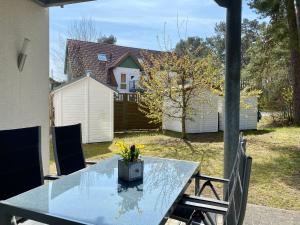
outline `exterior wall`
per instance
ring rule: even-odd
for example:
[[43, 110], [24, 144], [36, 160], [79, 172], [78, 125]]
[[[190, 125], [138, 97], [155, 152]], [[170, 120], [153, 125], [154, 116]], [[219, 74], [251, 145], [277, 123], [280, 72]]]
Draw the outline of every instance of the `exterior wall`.
[[[1, 0], [0, 3], [0, 82], [0, 130], [36, 126], [42, 126], [42, 156], [44, 173], [48, 173], [49, 161], [49, 114], [48, 110], [49, 78], [49, 28], [48, 9], [42, 8], [37, 4], [30, 0]], [[23, 71], [19, 72], [17, 65], [17, 53], [21, 50], [24, 38], [27, 38], [31, 40], [27, 53], [27, 59]]]
[[[121, 67], [117, 67], [115, 68], [114, 68], [113, 72], [118, 86], [117, 89], [119, 92], [120, 93], [130, 93], [129, 88], [129, 81], [138, 81], [140, 76], [140, 69], [129, 68]], [[126, 84], [126, 89], [120, 89], [121, 78], [121, 74], [123, 73], [126, 74], [126, 80], [127, 86]], [[132, 76], [135, 78], [131, 79], [131, 77]]]
[[114, 92], [110, 89], [91, 78], [88, 79], [89, 85], [89, 137], [88, 142], [92, 143], [95, 142], [99, 142], [112, 141], [114, 134], [114, 104], [113, 94]]
[[[193, 99], [194, 104], [195, 102], [194, 113], [191, 120], [186, 120], [186, 133], [197, 133], [214, 132], [218, 132], [218, 113], [217, 96], [207, 93], [206, 92], [204, 100], [205, 99], [209, 101], [203, 102], [201, 97]], [[174, 118], [170, 118], [164, 115], [163, 122], [163, 129], [180, 132], [182, 131], [180, 119]], [[174, 115], [177, 115], [181, 112], [173, 112]], [[170, 113], [171, 108], [167, 107]], [[166, 101], [165, 104], [169, 104]]]
[[55, 116], [55, 126], [63, 126], [81, 123], [82, 129], [82, 143], [90, 143], [108, 141], [112, 141], [113, 137], [113, 91], [109, 88], [103, 85], [91, 78], [87, 77], [69, 85], [61, 88], [61, 89], [54, 91], [54, 97], [53, 97]]
[[[253, 130], [257, 129], [257, 97], [248, 97], [250, 98], [244, 100], [245, 102], [244, 106], [241, 106], [240, 111], [240, 130]], [[219, 113], [219, 129], [223, 131], [224, 131], [224, 124], [225, 118], [224, 111], [225, 113], [224, 104], [224, 97], [219, 97], [218, 109]]]
[[83, 79], [68, 86], [64, 87], [59, 91], [55, 92], [53, 100], [54, 104], [55, 120], [55, 126], [63, 126], [81, 123], [82, 129], [82, 141], [87, 144], [88, 140], [88, 126], [87, 128], [88, 116], [87, 118], [88, 109], [86, 106], [88, 94], [87, 95], [88, 85], [87, 80]]
[[218, 105], [219, 121], [219, 130], [224, 131], [224, 126], [225, 116], [224, 111], [225, 113], [224, 102], [224, 98], [223, 96], [219, 96], [218, 99]]

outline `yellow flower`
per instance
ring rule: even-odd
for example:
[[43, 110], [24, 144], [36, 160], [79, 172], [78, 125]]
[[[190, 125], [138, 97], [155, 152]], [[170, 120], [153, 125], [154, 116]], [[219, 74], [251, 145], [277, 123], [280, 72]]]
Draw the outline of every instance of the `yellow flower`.
[[145, 146], [142, 144], [137, 144], [136, 147], [138, 149], [143, 149]]
[[116, 142], [115, 145], [118, 146], [121, 151], [123, 151], [129, 148], [128, 147], [124, 142], [125, 141], [118, 141], [120, 142]]
[[119, 147], [121, 147], [122, 143], [121, 145], [121, 142], [115, 142], [115, 145]]

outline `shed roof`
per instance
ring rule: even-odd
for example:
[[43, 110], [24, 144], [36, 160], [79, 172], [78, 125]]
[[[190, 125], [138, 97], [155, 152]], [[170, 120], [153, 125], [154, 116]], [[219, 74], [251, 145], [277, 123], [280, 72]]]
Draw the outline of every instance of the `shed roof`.
[[118, 90], [117, 89], [102, 82], [92, 77], [88, 76], [83, 76], [81, 77], [80, 77], [73, 79], [70, 81], [64, 83], [59, 86], [55, 87], [51, 93], [52, 94], [60, 90], [61, 90], [61, 89], [74, 84], [82, 80], [87, 78], [91, 78], [101, 84], [105, 86], [115, 92], [118, 93]]

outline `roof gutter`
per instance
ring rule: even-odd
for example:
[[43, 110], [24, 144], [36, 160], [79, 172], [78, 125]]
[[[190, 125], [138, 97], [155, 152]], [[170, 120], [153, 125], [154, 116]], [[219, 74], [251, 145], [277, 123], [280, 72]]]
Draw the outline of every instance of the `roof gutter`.
[[84, 2], [93, 1], [95, 0], [32, 0], [41, 6], [44, 7], [51, 7], [58, 6], [62, 7], [67, 4], [72, 4]]

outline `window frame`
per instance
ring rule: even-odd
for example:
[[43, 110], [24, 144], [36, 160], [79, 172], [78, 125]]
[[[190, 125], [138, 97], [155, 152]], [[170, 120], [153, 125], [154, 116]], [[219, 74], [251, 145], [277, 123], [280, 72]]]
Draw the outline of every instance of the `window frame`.
[[98, 60], [101, 62], [107, 62], [108, 60], [107, 54], [105, 53], [99, 53], [97, 56]]
[[[127, 89], [127, 74], [125, 73], [121, 73], [120, 80], [120, 89], [125, 90]], [[121, 78], [125, 78], [125, 82], [124, 79]]]

